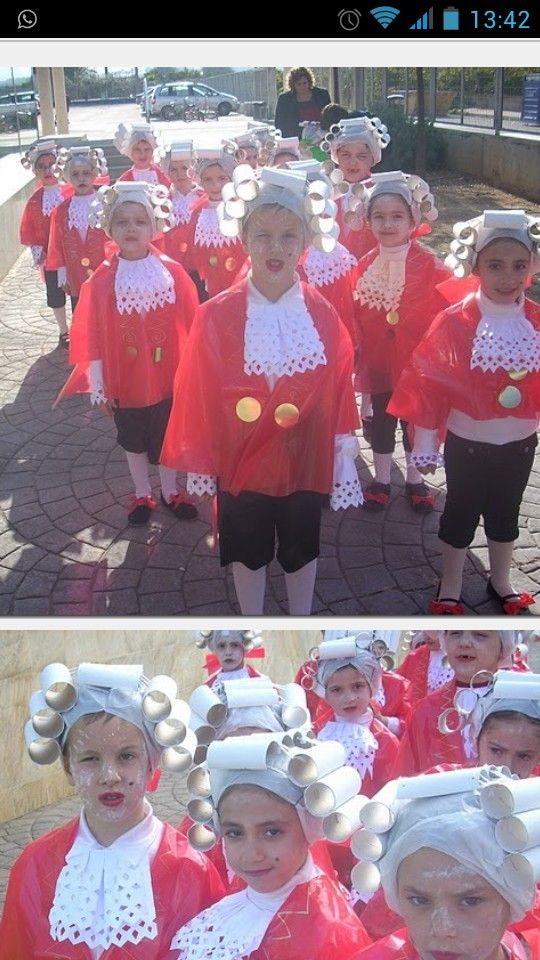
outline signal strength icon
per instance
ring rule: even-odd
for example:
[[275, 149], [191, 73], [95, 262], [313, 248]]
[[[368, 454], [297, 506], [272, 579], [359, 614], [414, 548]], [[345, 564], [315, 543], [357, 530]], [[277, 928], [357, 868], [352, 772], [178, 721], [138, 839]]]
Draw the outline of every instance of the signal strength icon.
[[383, 28], [387, 29], [393, 21], [399, 14], [400, 10], [394, 7], [388, 6], [380, 6], [369, 11]]
[[431, 7], [414, 23], [409, 27], [409, 30], [421, 31], [426, 30], [433, 30], [433, 7]]

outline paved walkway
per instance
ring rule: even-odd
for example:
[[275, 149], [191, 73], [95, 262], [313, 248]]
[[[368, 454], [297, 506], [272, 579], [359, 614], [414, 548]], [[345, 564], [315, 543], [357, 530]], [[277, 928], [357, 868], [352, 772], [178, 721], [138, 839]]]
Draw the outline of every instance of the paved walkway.
[[[178, 522], [159, 506], [148, 528], [128, 528], [126, 506], [132, 487], [123, 451], [116, 445], [112, 420], [90, 409], [88, 397], [69, 398], [55, 411], [51, 406], [69, 371], [66, 353], [56, 347], [57, 333], [52, 312], [45, 307], [43, 289], [25, 252], [0, 287], [0, 354], [1, 360], [0, 409], [0, 616], [169, 615], [218, 615], [239, 613], [231, 577], [208, 546], [209, 508], [203, 504], [198, 521]], [[440, 550], [436, 531], [444, 500], [444, 472], [438, 471], [433, 480], [437, 509], [428, 517], [415, 516], [404, 497], [404, 463], [401, 455], [393, 468], [391, 505], [383, 517], [352, 508], [337, 513], [325, 511], [322, 527], [322, 544], [313, 609], [314, 614], [358, 614], [417, 615], [425, 612], [439, 574]], [[515, 552], [515, 587], [540, 597], [540, 462], [538, 458], [522, 506], [520, 535]], [[467, 561], [463, 595], [468, 611], [488, 616], [500, 612], [485, 594], [487, 551], [484, 533], [479, 530]], [[265, 613], [276, 615], [287, 613], [284, 580], [277, 563], [270, 570]], [[362, 480], [367, 483], [372, 454], [363, 441], [359, 464]], [[533, 610], [540, 614], [540, 601]]]

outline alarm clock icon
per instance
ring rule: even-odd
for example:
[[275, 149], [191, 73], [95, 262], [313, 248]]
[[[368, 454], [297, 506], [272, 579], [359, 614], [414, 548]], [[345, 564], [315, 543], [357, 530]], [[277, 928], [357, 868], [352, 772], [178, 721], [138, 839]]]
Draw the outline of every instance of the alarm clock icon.
[[360, 23], [361, 13], [356, 9], [342, 9], [338, 14], [338, 18], [341, 28], [346, 31], [351, 32], [357, 29]]

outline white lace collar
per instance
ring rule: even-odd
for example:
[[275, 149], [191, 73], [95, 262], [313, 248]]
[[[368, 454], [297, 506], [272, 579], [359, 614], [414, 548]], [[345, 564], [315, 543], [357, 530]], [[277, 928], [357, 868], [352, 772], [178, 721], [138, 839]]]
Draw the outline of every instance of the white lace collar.
[[153, 814], [151, 806], [145, 801], [147, 813], [142, 821], [107, 847], [100, 845], [90, 831], [82, 811], [77, 836], [66, 856], [65, 864], [57, 879], [53, 904], [49, 914], [50, 934], [54, 941], [68, 941], [74, 944], [84, 943], [93, 951], [155, 938], [158, 933], [150, 870], [150, 864], [160, 844], [164, 826]]
[[159, 180], [156, 172], [153, 168], [143, 169], [138, 169], [132, 166], [131, 171], [133, 176], [133, 180], [139, 182], [146, 182], [152, 184], [158, 184]]
[[379, 746], [377, 739], [371, 731], [370, 726], [373, 720], [373, 712], [369, 708], [359, 719], [352, 721], [337, 715], [335, 721], [328, 721], [317, 736], [317, 740], [337, 740], [344, 746], [346, 753], [346, 763], [352, 765], [363, 777], [368, 773], [371, 777], [376, 753]]
[[476, 331], [471, 352], [470, 369], [478, 367], [483, 371], [495, 371], [499, 368], [506, 370], [526, 370], [530, 372], [540, 370], [540, 333], [535, 330], [525, 314], [523, 295], [517, 302], [508, 305], [495, 303], [480, 290], [475, 295], [481, 315]]
[[48, 186], [44, 186], [42, 196], [42, 212], [44, 216], [49, 217], [54, 209], [62, 203], [64, 199], [60, 186], [57, 184]]
[[379, 246], [377, 255], [359, 279], [356, 286], [355, 297], [364, 305], [371, 309], [390, 311], [398, 308], [405, 284], [406, 261], [411, 245], [409, 241], [404, 245], [393, 248], [386, 248]]
[[428, 694], [441, 687], [451, 680], [454, 676], [454, 670], [448, 665], [443, 665], [443, 660], [446, 654], [441, 650], [430, 650], [427, 674], [427, 690]]
[[95, 199], [95, 193], [93, 192], [83, 196], [73, 196], [69, 202], [68, 211], [68, 229], [77, 229], [84, 240], [88, 229], [88, 214], [92, 203]]
[[[461, 730], [461, 735], [465, 759], [470, 760], [477, 756], [476, 743], [472, 735], [472, 728], [470, 723], [466, 723]], [[479, 698], [483, 697], [492, 690], [492, 685], [483, 685], [472, 688]], [[464, 689], [468, 689], [468, 685], [461, 686], [457, 683], [456, 690]]]
[[174, 278], [158, 256], [151, 254], [139, 260], [128, 260], [118, 257], [118, 265], [115, 277], [116, 306], [119, 313], [146, 312], [176, 301]]
[[317, 250], [313, 246], [309, 246], [303, 263], [303, 267], [309, 284], [318, 287], [332, 283], [350, 272], [357, 262], [356, 258], [339, 241], [331, 253], [325, 253]]
[[222, 684], [223, 680], [233, 680], [246, 678], [250, 677], [247, 667], [245, 666], [233, 671], [225, 672], [221, 670], [217, 673], [212, 684], [212, 689], [214, 689]]
[[217, 211], [217, 202], [209, 201], [207, 205], [201, 208], [196, 224], [194, 236], [194, 241], [197, 246], [204, 246], [208, 247], [213, 246], [220, 248], [225, 245], [229, 245], [236, 242], [235, 238], [226, 237], [220, 232]]
[[321, 874], [309, 854], [305, 864], [285, 885], [270, 893], [259, 893], [248, 887], [238, 893], [230, 895], [205, 910], [178, 930], [171, 943], [171, 950], [178, 949], [177, 960], [203, 960], [208, 957], [214, 960], [243, 960], [259, 947], [273, 918], [292, 892], [297, 886], [308, 882]]
[[323, 344], [305, 304], [302, 289], [298, 280], [275, 302], [270, 301], [259, 292], [249, 276], [247, 286], [247, 315], [244, 337], [244, 371], [248, 374], [262, 374], [272, 377], [289, 376], [327, 363]]
[[183, 194], [171, 187], [170, 196], [172, 203], [172, 209], [175, 225], [187, 224], [190, 220], [193, 207], [200, 195], [194, 190], [189, 191], [187, 194]]

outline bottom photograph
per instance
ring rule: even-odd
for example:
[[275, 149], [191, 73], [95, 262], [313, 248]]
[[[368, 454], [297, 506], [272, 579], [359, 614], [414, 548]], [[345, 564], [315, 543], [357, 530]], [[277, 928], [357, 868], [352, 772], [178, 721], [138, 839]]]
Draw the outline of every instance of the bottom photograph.
[[0, 721], [4, 734], [0, 747], [0, 960], [316, 960], [540, 960], [540, 631], [476, 630], [406, 630], [4, 631], [0, 647]]

